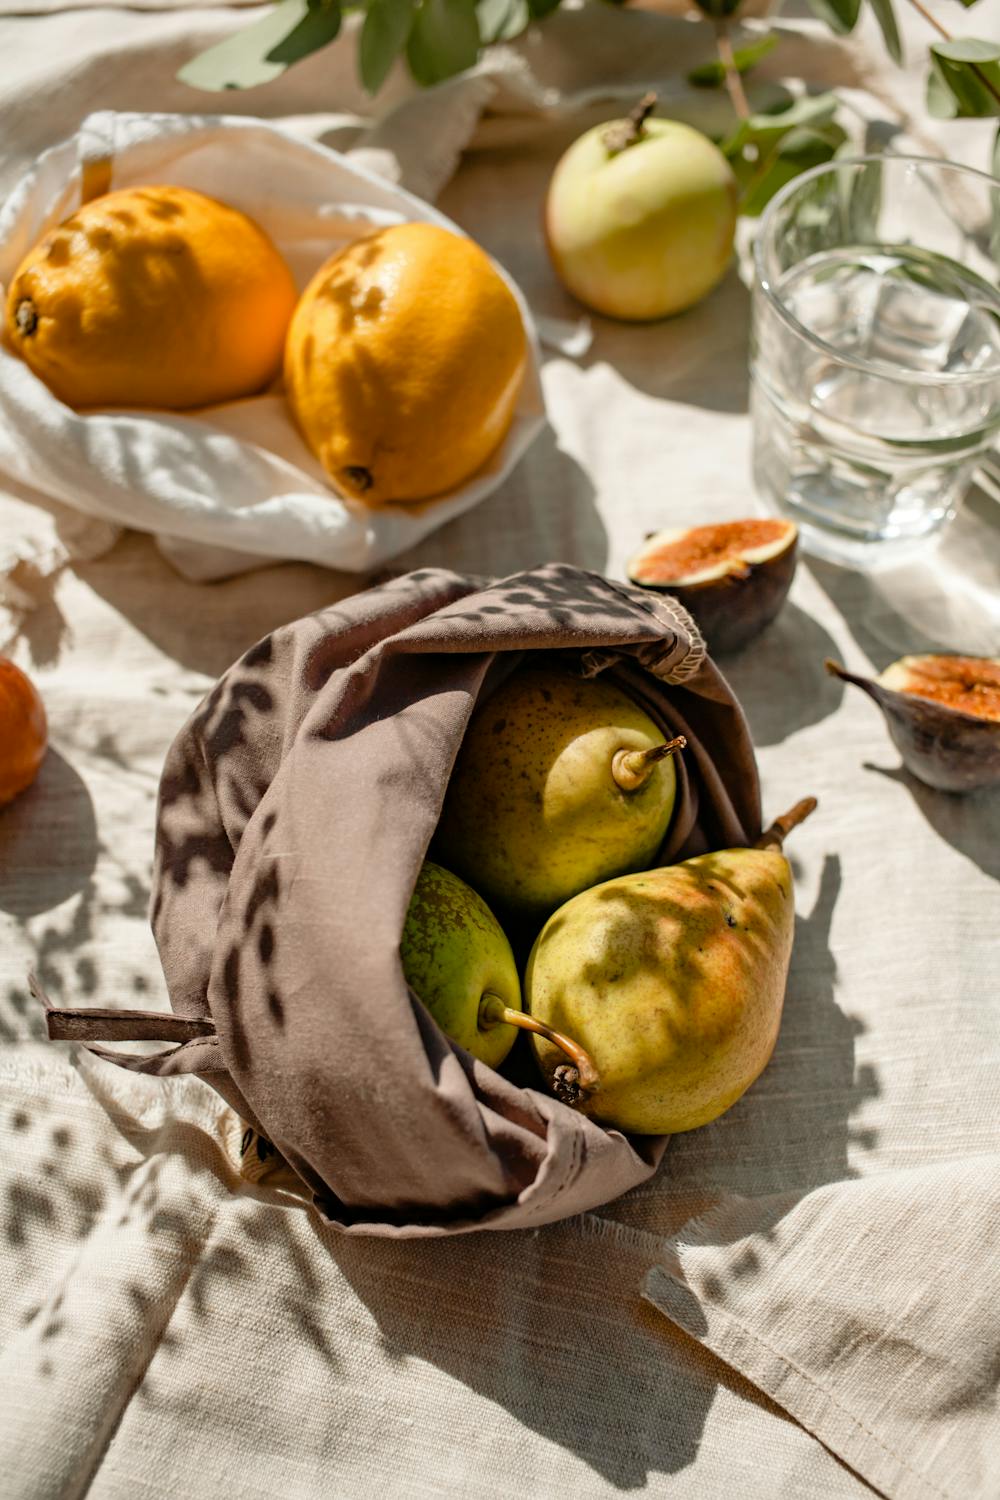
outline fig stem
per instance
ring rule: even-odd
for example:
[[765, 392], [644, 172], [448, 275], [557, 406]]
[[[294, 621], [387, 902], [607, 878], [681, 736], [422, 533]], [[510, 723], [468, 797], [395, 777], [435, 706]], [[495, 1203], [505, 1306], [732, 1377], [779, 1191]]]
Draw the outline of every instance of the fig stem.
[[481, 1029], [489, 1029], [496, 1024], [509, 1024], [540, 1035], [561, 1049], [570, 1059], [577, 1074], [580, 1091], [592, 1092], [598, 1087], [600, 1080], [595, 1064], [584, 1048], [570, 1038], [550, 1027], [528, 1013], [508, 1007], [499, 996], [487, 991], [482, 997], [479, 1009], [479, 1025]]
[[799, 801], [787, 812], [776, 818], [768, 829], [764, 831], [753, 847], [759, 849], [782, 848], [784, 840], [792, 830], [810, 816], [817, 806], [817, 799], [812, 795]]
[[657, 94], [651, 91], [643, 95], [624, 121], [616, 121], [604, 132], [602, 139], [606, 150], [614, 156], [645, 137], [645, 121], [656, 106]]
[[612, 758], [612, 776], [619, 787], [626, 792], [636, 791], [648, 781], [656, 764], [686, 747], [686, 737], [681, 735], [665, 743], [642, 751], [621, 749]]
[[825, 668], [829, 675], [836, 677], [845, 682], [859, 687], [878, 703], [879, 701], [878, 693], [869, 678], [854, 674], [848, 671], [840, 664], [827, 657], [824, 662]]

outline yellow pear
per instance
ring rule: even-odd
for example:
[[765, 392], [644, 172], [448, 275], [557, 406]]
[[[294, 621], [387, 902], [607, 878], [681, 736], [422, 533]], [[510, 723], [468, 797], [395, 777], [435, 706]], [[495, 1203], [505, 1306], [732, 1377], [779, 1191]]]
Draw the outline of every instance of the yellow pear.
[[646, 713], [609, 678], [582, 679], [555, 667], [532, 665], [515, 671], [472, 718], [455, 765], [436, 837], [436, 851], [444, 864], [460, 873], [490, 902], [508, 913], [545, 915], [571, 896], [606, 878], [650, 865], [665, 837], [673, 809], [677, 781], [670, 756], [685, 744], [683, 736], [669, 742]]
[[597, 1079], [589, 1085], [567, 1068], [565, 1056], [542, 1038], [533, 1038], [537, 1059], [553, 1091], [598, 1121], [637, 1134], [667, 1134], [698, 1128], [727, 1111], [763, 1071], [772, 1053], [779, 1029], [793, 938], [794, 912], [791, 869], [780, 848], [785, 834], [813, 810], [816, 801], [810, 797], [775, 822], [754, 848], [734, 848], [703, 854], [678, 865], [640, 872], [604, 883], [575, 897], [553, 914], [537, 938], [526, 972], [525, 998], [532, 1017], [567, 1034], [587, 1053]]

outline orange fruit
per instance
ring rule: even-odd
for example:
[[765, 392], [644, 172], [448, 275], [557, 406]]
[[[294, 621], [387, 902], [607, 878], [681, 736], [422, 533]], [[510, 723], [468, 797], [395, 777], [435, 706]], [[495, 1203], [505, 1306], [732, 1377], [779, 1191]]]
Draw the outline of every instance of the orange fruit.
[[459, 485], [480, 467], [501, 442], [510, 426], [527, 364], [528, 344], [521, 313], [514, 295], [485, 252], [469, 239], [435, 225], [417, 222], [393, 226], [364, 237], [328, 260], [307, 287], [292, 318], [286, 347], [285, 376], [288, 397], [304, 437], [342, 494], [371, 506], [431, 498]]
[[11, 345], [55, 395], [72, 407], [116, 406], [190, 409], [248, 396], [262, 390], [279, 373], [287, 327], [298, 295], [289, 268], [265, 232], [242, 212], [186, 188], [158, 185], [113, 192], [92, 200], [44, 237], [24, 259], [11, 282], [6, 303], [6, 334]]
[[0, 805], [11, 800], [30, 785], [36, 777], [47, 748], [47, 722], [42, 700], [29, 678], [9, 659], [0, 656]]

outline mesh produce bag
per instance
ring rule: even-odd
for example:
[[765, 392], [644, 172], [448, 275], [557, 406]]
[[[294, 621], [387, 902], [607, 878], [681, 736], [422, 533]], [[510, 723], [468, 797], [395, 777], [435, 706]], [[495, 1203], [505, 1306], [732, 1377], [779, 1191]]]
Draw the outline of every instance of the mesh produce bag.
[[445, 1036], [404, 980], [398, 948], [410, 897], [436, 826], [453, 764], [472, 710], [531, 653], [545, 652], [586, 677], [608, 671], [670, 735], [685, 734], [675, 810], [661, 858], [669, 863], [711, 848], [751, 843], [760, 832], [759, 786], [744, 715], [685, 612], [671, 600], [566, 566], [552, 565], [494, 582], [429, 569], [409, 574], [281, 628], [255, 646], [226, 673], [180, 733], [168, 754], [160, 786], [152, 919], [174, 1014], [49, 1011], [50, 1034], [87, 1039], [156, 1038], [178, 1044], [150, 1058], [92, 1048], [122, 1066], [157, 1075], [197, 1072], [283, 1154], [329, 1220], [350, 1233], [408, 1235], [534, 1226], [591, 1209], [652, 1175], [666, 1142], [606, 1129], [536, 1088], [475, 1060]]

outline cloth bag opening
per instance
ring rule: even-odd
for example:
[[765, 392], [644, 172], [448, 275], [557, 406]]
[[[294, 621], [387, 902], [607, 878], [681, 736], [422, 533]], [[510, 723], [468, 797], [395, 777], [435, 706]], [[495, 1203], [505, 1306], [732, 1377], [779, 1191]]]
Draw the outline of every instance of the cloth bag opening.
[[92, 1049], [123, 1066], [155, 1074], [198, 1073], [286, 1158], [328, 1220], [347, 1232], [399, 1236], [535, 1226], [592, 1209], [652, 1175], [667, 1144], [663, 1137], [627, 1137], [474, 1059], [445, 1036], [403, 978], [398, 947], [409, 901], [439, 816], [451, 770], [473, 708], [531, 652], [554, 652], [585, 676], [609, 670], [665, 730], [687, 736], [673, 818], [660, 857], [670, 863], [713, 847], [751, 843], [760, 833], [759, 785], [750, 736], [741, 710], [686, 613], [674, 601], [556, 563], [493, 583], [433, 569], [411, 573], [278, 629], [229, 669], [178, 735], [167, 757], [160, 785], [151, 919], [174, 1014], [51, 1012], [49, 1034], [83, 1039], [149, 1035], [181, 1044], [149, 1058]]

